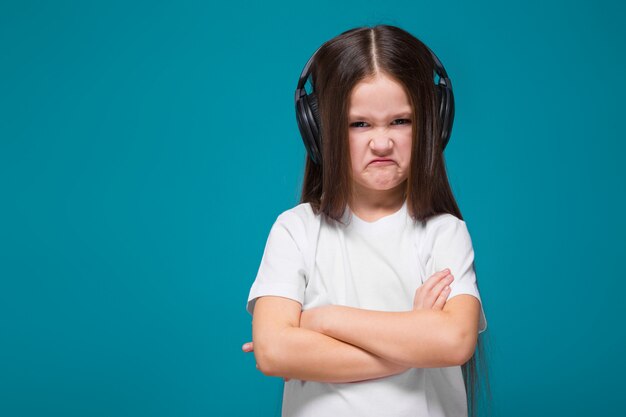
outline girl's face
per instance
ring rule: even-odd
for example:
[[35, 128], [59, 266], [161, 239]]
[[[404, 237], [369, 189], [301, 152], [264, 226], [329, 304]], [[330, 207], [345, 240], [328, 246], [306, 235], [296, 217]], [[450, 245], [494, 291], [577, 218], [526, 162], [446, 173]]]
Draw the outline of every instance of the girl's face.
[[385, 74], [380, 73], [373, 77], [365, 79], [358, 83], [351, 92], [349, 110], [349, 142], [352, 170], [353, 185], [357, 194], [388, 190], [401, 186], [408, 176], [412, 144], [412, 110], [409, 99], [401, 84]]

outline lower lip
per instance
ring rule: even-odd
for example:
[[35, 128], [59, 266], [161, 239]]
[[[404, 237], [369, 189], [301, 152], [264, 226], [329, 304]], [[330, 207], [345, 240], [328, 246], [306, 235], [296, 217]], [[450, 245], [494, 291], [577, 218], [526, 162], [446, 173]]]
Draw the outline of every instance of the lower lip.
[[385, 160], [383, 161], [374, 161], [369, 164], [369, 165], [380, 166], [392, 165], [395, 164], [393, 161], [389, 160]]

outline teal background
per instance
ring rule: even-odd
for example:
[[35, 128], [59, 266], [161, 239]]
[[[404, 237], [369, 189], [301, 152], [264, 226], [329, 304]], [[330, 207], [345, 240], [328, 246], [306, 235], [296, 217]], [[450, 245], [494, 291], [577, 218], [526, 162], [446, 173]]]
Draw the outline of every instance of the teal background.
[[280, 411], [282, 381], [258, 373], [252, 355], [241, 353], [240, 345], [250, 339], [251, 319], [244, 306], [275, 216], [297, 204], [305, 154], [294, 118], [293, 93], [301, 68], [319, 44], [351, 27], [382, 23], [399, 25], [420, 38], [438, 53], [453, 81], [457, 110], [451, 142], [446, 151], [450, 180], [473, 239], [480, 286], [489, 325], [488, 350], [494, 416], [614, 415], [624, 411], [624, 325], [625, 187], [623, 118], [626, 74], [624, 7], [619, 1], [450, 1], [446, 2], [353, 0], [287, 4], [254, 2], [66, 2], [2, 1], [0, 14], [0, 416], [276, 416]]

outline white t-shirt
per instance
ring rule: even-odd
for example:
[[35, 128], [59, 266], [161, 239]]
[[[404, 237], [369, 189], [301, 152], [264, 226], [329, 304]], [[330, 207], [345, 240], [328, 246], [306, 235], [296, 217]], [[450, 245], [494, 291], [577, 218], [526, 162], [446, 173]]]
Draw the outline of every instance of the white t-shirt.
[[[408, 311], [412, 309], [416, 289], [435, 272], [449, 267], [454, 277], [448, 299], [460, 294], [471, 294], [480, 300], [473, 263], [474, 251], [465, 222], [450, 214], [440, 214], [429, 219], [425, 226], [409, 217], [406, 200], [401, 210], [372, 222], [363, 221], [346, 208], [343, 219], [348, 225], [326, 220], [323, 215], [315, 215], [309, 203], [301, 204], [280, 214], [271, 229], [256, 278], [249, 293], [247, 309], [252, 314], [256, 298], [272, 294], [301, 302], [303, 310], [330, 304], [385, 311]], [[360, 382], [332, 384], [292, 379], [284, 384], [282, 417], [356, 416], [395, 417], [410, 416], [447, 417], [466, 416], [467, 399], [460, 366], [440, 368], [413, 368], [393, 376]], [[481, 302], [480, 333], [487, 327]]]

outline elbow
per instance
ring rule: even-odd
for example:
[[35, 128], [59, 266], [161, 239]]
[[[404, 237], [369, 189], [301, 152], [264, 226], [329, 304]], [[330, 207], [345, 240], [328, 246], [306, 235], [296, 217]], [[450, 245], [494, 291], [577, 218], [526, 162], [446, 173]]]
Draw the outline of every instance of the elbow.
[[294, 350], [291, 342], [292, 338], [291, 325], [284, 328], [262, 332], [253, 330], [254, 354], [257, 368], [260, 372], [267, 376], [285, 377], [290, 370], [290, 367], [293, 362], [294, 357], [288, 353]]
[[279, 372], [279, 360], [280, 354], [276, 352], [278, 350], [276, 345], [261, 343], [257, 348], [257, 342], [255, 342], [255, 347], [254, 354], [258, 370], [263, 374], [267, 376], [278, 376]]
[[451, 362], [451, 366], [461, 366], [468, 362], [474, 354], [477, 341], [477, 334], [472, 334], [463, 330], [455, 332], [450, 341], [449, 350], [449, 358]]
[[289, 352], [294, 350], [289, 343], [288, 332], [281, 331], [275, 333], [265, 334], [257, 338], [258, 342], [254, 340], [254, 349], [255, 359], [257, 363], [257, 367], [261, 373], [267, 376], [284, 377], [290, 372], [290, 365], [292, 357]]

